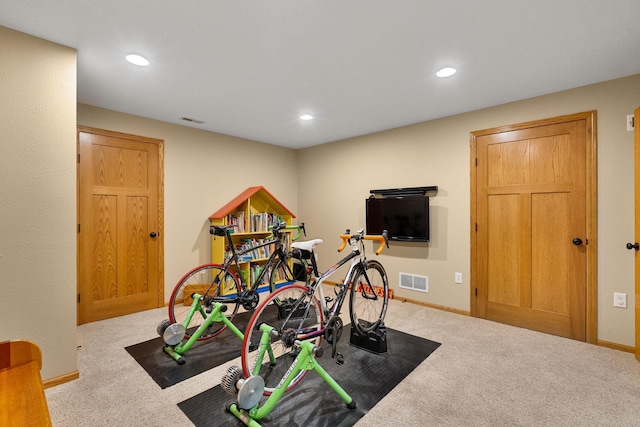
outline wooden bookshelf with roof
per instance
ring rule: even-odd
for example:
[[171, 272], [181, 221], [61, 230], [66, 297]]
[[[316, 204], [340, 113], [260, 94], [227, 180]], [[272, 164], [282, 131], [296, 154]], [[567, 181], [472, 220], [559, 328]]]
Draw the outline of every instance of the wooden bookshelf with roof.
[[[212, 225], [234, 225], [232, 237], [233, 245], [248, 247], [271, 236], [269, 227], [279, 221], [291, 225], [295, 215], [266, 189], [262, 186], [254, 186], [247, 189], [210, 216], [209, 219]], [[248, 283], [253, 283], [252, 279], [268, 258], [268, 246], [266, 251], [256, 251], [241, 262], [241, 271]], [[225, 237], [212, 236], [212, 263], [223, 264], [225, 260], [227, 243]], [[291, 242], [291, 234], [286, 232], [285, 245], [288, 249]]]

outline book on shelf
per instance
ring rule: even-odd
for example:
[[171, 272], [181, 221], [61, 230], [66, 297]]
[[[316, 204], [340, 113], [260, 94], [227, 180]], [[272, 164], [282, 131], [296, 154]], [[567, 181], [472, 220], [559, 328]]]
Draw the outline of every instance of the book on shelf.
[[253, 260], [265, 259], [269, 257], [273, 250], [274, 245], [259, 246], [269, 241], [268, 239], [253, 239], [243, 239], [243, 243], [242, 246], [244, 250], [249, 250]]
[[[241, 262], [248, 262], [253, 259], [253, 255], [249, 252], [247, 253], [243, 253], [238, 255], [238, 260]], [[240, 243], [234, 245], [236, 252], [242, 252], [248, 250], [251, 246], [246, 243]], [[233, 255], [232, 251], [228, 247], [224, 254], [225, 260], [231, 259]]]
[[284, 221], [282, 217], [272, 213], [266, 212], [261, 213], [252, 213], [250, 216], [250, 228], [251, 232], [265, 232], [270, 231], [269, 227]]
[[[260, 265], [255, 265], [251, 267], [250, 271], [251, 283], [254, 283], [257, 279], [262, 271], [264, 267]], [[268, 283], [269, 279], [269, 274], [265, 274], [262, 279], [262, 284], [258, 285], [261, 286], [265, 284]]]
[[244, 233], [246, 229], [245, 226], [245, 214], [242, 210], [228, 216], [228, 224], [233, 226], [233, 231], [236, 233]]
[[[234, 245], [236, 252], [247, 252], [238, 256], [238, 260], [241, 262], [248, 262], [256, 260], [263, 260], [269, 258], [276, 247], [275, 243], [262, 246], [260, 246], [272, 240], [272, 238], [245, 238]], [[288, 248], [290, 243], [290, 233], [283, 233], [282, 240], [284, 248]], [[228, 247], [225, 253], [225, 261], [231, 258], [233, 254]]]
[[283, 247], [285, 251], [286, 252], [290, 246], [291, 234], [289, 233], [284, 233], [282, 237], [282, 241]]

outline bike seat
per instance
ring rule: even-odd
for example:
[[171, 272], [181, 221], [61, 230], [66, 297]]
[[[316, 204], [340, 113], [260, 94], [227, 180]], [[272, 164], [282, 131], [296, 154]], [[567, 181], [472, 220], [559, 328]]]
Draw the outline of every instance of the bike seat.
[[291, 243], [291, 247], [297, 249], [310, 252], [318, 245], [324, 242], [323, 241], [322, 239], [311, 239], [313, 240], [305, 241], [299, 241]]
[[312, 258], [313, 248], [319, 244], [323, 243], [323, 239], [314, 239], [307, 241], [299, 241], [291, 243], [291, 247], [294, 253], [294, 257], [301, 259], [308, 260]]

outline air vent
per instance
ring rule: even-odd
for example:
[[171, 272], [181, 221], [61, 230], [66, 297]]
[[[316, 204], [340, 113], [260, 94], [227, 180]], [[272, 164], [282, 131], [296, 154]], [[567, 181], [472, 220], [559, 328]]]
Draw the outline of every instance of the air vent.
[[202, 124], [205, 122], [203, 121], [191, 118], [185, 117], [181, 117], [181, 120], [197, 124]]
[[399, 288], [409, 289], [426, 293], [428, 293], [428, 276], [422, 276], [405, 273], [400, 272], [399, 277]]

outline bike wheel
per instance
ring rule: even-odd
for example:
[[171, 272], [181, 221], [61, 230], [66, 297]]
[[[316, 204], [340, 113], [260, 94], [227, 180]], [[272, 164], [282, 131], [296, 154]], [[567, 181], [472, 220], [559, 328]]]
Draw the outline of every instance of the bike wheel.
[[384, 320], [388, 303], [388, 282], [386, 273], [382, 265], [378, 261], [371, 260], [366, 262], [366, 268], [363, 270], [361, 266], [356, 272], [351, 286], [350, 307], [350, 315], [352, 324], [358, 332], [364, 335], [373, 330]]
[[[295, 285], [290, 285], [278, 289], [262, 302], [253, 314], [246, 329], [242, 347], [241, 358], [243, 371], [246, 378], [257, 375], [261, 376], [265, 381], [264, 395], [270, 395], [284, 379], [288, 371], [292, 366], [296, 358], [298, 348], [293, 344], [297, 340], [306, 340], [311, 342], [316, 346], [320, 346], [323, 334], [309, 337], [311, 333], [321, 331], [323, 319], [322, 308], [319, 301], [305, 286]], [[262, 334], [259, 327], [264, 323], [274, 327], [274, 333], [270, 337], [269, 342], [274, 358], [274, 364], [270, 361], [268, 349], [260, 345]], [[287, 391], [296, 386], [308, 371], [303, 369], [296, 376], [286, 389]]]
[[[221, 297], [222, 289], [226, 293], [230, 292], [235, 294], [241, 289], [239, 279], [229, 271], [225, 272], [221, 265], [211, 264], [206, 264], [189, 271], [176, 285], [169, 301], [169, 319], [171, 323], [179, 323], [186, 327], [186, 338], [190, 337], [205, 321], [211, 310], [214, 297]], [[213, 338], [224, 330], [227, 326], [222, 322], [214, 322], [198, 337], [199, 341]], [[229, 319], [233, 318], [238, 311], [239, 305], [233, 294], [229, 300], [225, 314]], [[200, 305], [186, 325], [185, 324], [191, 311], [193, 302], [192, 294], [201, 294]]]
[[279, 288], [289, 285], [295, 284], [305, 286], [307, 285], [307, 278], [308, 278], [306, 266], [303, 261], [293, 258], [281, 258], [271, 270], [269, 279], [270, 283], [270, 292], [272, 293]]

